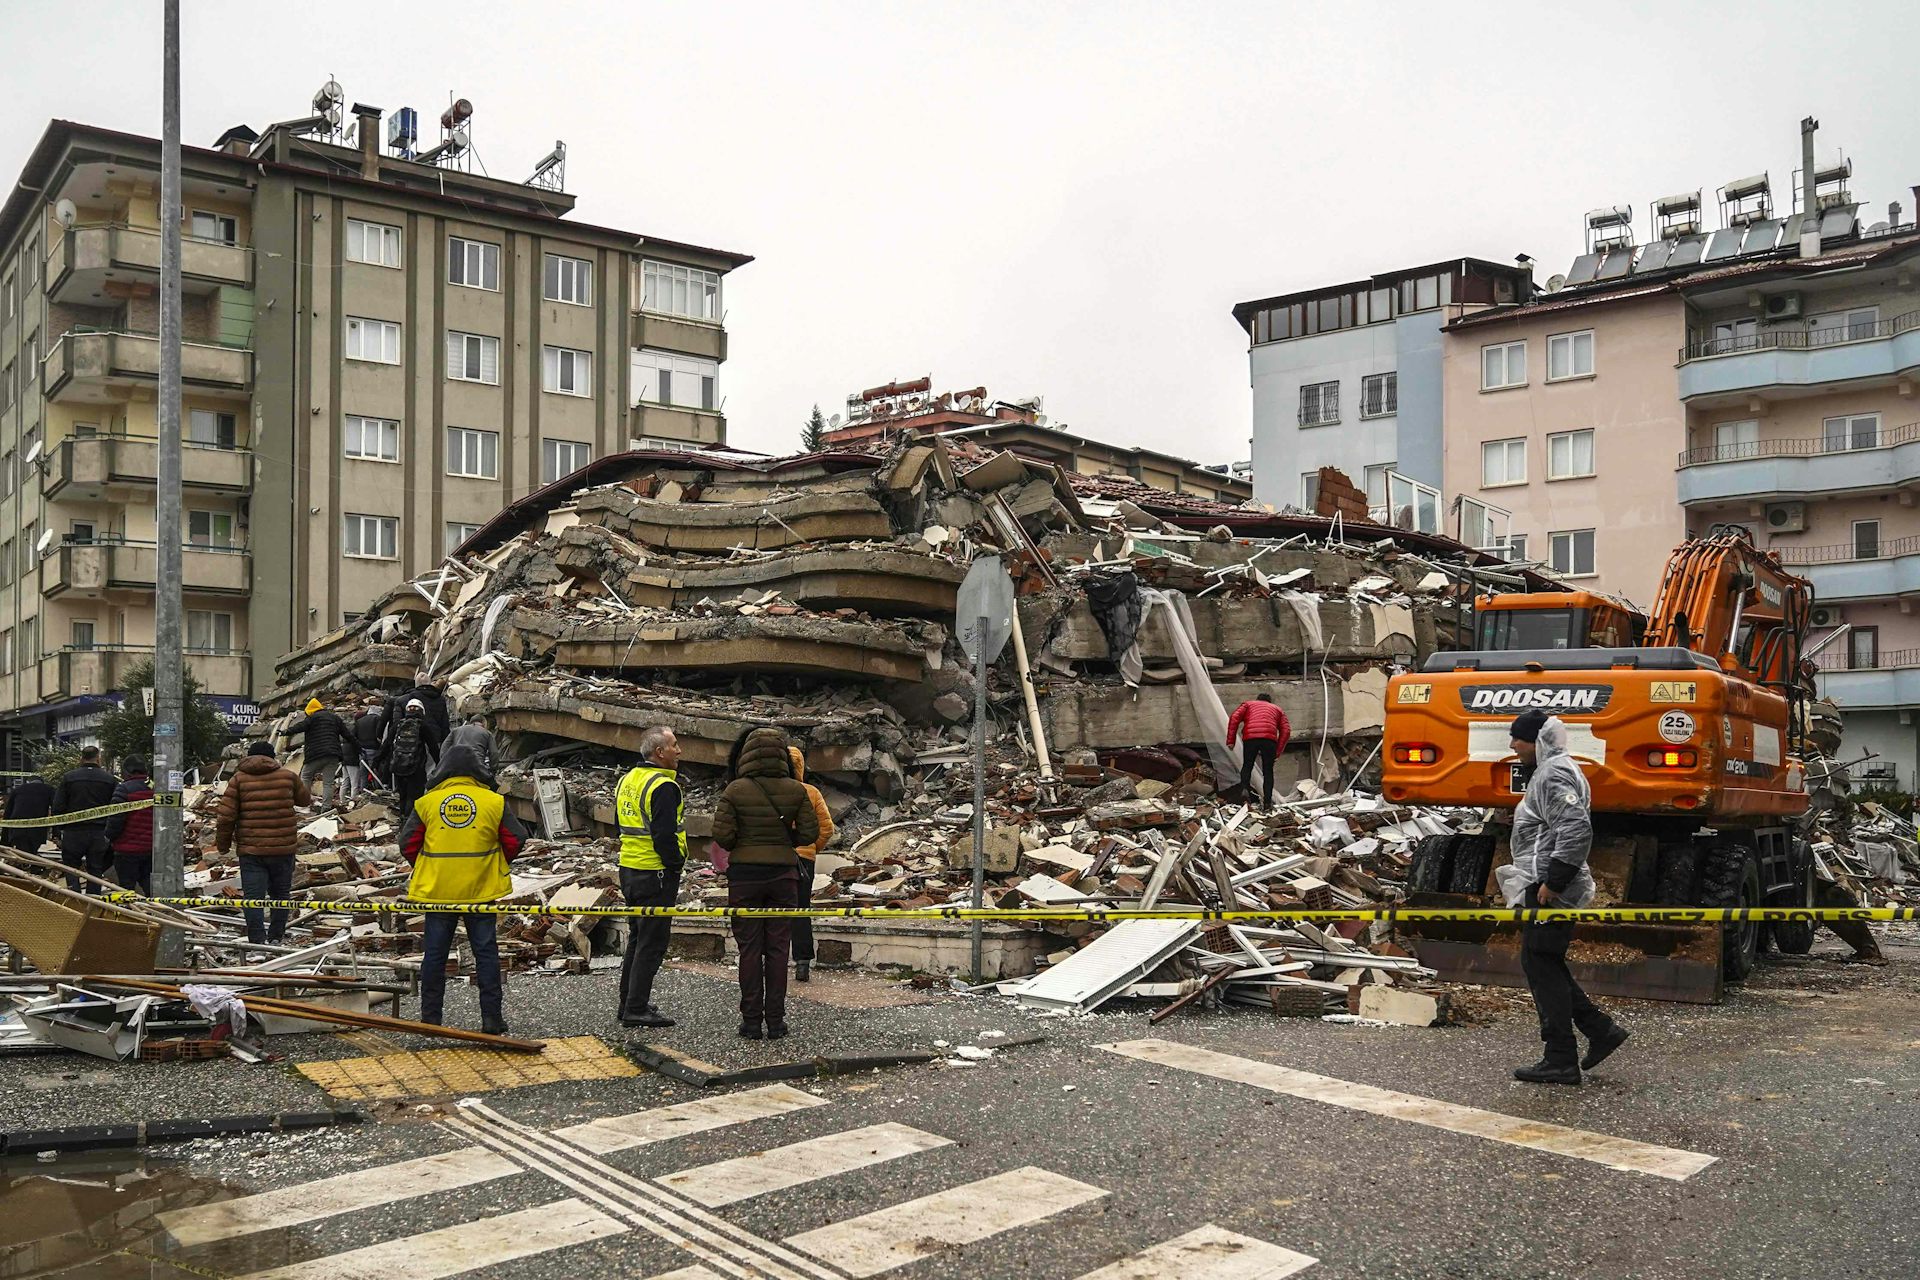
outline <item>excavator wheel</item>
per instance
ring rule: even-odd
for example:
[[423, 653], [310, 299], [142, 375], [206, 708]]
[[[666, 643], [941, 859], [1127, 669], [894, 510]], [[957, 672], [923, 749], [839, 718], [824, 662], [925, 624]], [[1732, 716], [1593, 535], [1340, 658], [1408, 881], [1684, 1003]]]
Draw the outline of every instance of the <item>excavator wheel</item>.
[[1456, 834], [1448, 833], [1424, 838], [1416, 845], [1408, 876], [1409, 892], [1444, 892], [1451, 883], [1455, 846], [1464, 838]]
[[1454, 850], [1452, 867], [1449, 882], [1449, 891], [1458, 894], [1481, 895], [1485, 893], [1496, 849], [1496, 841], [1493, 835], [1481, 833], [1458, 836]]
[[[1750, 850], [1738, 844], [1718, 843], [1706, 847], [1701, 862], [1699, 904], [1708, 907], [1758, 907], [1762, 905], [1759, 867]], [[1723, 932], [1723, 972], [1727, 981], [1741, 981], [1751, 973], [1757, 961], [1765, 924], [1756, 922], [1728, 923]]]
[[1662, 845], [1658, 852], [1658, 866], [1654, 900], [1659, 906], [1689, 906], [1695, 903], [1694, 890], [1698, 860], [1696, 849], [1690, 841]]
[[[1810, 921], [1774, 921], [1770, 927], [1774, 943], [1783, 954], [1804, 955], [1811, 951], [1816, 925]], [[1802, 883], [1799, 895], [1800, 901], [1789, 905], [1811, 908], [1815, 905], [1814, 872], [1809, 864], [1802, 870]]]

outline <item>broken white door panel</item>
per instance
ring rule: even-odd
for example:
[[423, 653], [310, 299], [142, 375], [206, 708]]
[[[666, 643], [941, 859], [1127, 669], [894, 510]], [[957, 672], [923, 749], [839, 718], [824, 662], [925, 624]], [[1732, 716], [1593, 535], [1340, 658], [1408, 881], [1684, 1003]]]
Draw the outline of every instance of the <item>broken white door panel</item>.
[[1143, 980], [1198, 935], [1199, 922], [1191, 920], [1127, 920], [1115, 926], [1089, 946], [1028, 981], [1015, 996], [1023, 1005], [1079, 1012], [1090, 1011], [1131, 984]]

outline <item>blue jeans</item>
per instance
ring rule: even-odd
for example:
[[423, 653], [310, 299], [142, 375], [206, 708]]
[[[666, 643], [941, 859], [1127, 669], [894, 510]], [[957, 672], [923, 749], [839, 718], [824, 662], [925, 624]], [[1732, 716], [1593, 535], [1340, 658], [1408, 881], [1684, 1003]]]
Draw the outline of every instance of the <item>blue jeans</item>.
[[[238, 860], [242, 893], [246, 898], [286, 900], [291, 890], [295, 859], [291, 851], [283, 855], [239, 855]], [[255, 943], [279, 943], [284, 938], [289, 912], [282, 908], [272, 909], [270, 916], [266, 909], [250, 907], [243, 909], [248, 940]]]
[[446, 965], [458, 925], [464, 920], [468, 941], [473, 952], [483, 1027], [503, 1026], [503, 988], [497, 943], [497, 916], [451, 912], [428, 912], [424, 919], [423, 950], [420, 987], [420, 1021], [437, 1024], [441, 1021], [446, 980]]

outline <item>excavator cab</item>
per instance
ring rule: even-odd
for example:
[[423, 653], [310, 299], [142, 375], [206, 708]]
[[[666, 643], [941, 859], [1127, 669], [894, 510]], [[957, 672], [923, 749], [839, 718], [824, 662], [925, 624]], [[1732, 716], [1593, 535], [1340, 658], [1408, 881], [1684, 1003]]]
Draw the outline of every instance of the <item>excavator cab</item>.
[[1647, 627], [1644, 615], [1609, 597], [1585, 591], [1516, 593], [1487, 596], [1476, 602], [1475, 651], [1552, 650], [1631, 647], [1639, 644]]

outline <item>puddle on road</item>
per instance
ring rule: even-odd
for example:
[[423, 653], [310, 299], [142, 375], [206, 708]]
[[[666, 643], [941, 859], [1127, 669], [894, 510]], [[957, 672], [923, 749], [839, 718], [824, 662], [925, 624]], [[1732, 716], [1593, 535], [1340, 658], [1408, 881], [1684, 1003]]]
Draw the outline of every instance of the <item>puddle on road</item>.
[[173, 1246], [155, 1218], [159, 1213], [243, 1195], [241, 1189], [185, 1172], [178, 1162], [133, 1152], [109, 1156], [73, 1156], [47, 1162], [14, 1158], [0, 1160], [0, 1280], [25, 1280], [30, 1277], [64, 1277], [68, 1280], [179, 1280], [242, 1276], [291, 1262], [287, 1232], [266, 1232], [234, 1242], [219, 1251], [195, 1249], [189, 1268], [168, 1261]]

